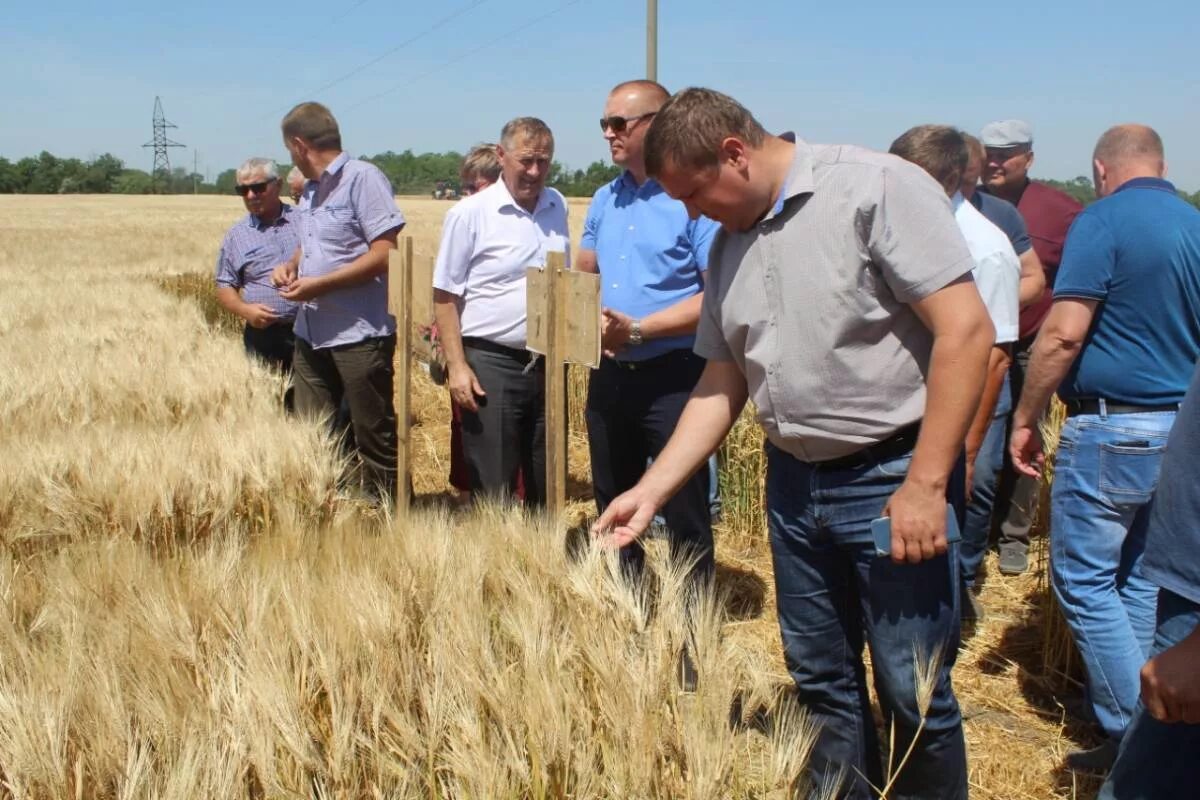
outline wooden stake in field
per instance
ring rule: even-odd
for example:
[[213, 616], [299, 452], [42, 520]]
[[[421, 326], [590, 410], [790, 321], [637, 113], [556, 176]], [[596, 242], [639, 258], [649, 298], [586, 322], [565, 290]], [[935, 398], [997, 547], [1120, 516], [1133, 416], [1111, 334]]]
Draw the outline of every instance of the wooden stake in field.
[[394, 406], [397, 428], [397, 467], [395, 495], [395, 507], [398, 514], [406, 513], [410, 504], [411, 472], [411, 369], [415, 346], [415, 324], [432, 319], [432, 281], [433, 259], [427, 256], [414, 257], [413, 238], [408, 236], [399, 238], [397, 249], [392, 251], [389, 258], [388, 285], [388, 310], [396, 318], [396, 344], [394, 358]]
[[552, 251], [547, 254], [547, 267], [527, 269], [527, 348], [545, 357], [545, 415], [547, 510], [556, 519], [565, 508], [568, 469], [567, 450], [568, 433], [567, 384], [567, 364], [574, 363], [596, 368], [600, 358], [600, 287], [598, 274], [577, 272], [566, 269], [565, 253]]

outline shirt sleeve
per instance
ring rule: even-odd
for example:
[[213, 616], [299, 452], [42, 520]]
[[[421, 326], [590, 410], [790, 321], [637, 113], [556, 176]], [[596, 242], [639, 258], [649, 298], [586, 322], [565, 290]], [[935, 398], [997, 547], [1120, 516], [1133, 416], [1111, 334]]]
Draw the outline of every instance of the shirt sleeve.
[[1067, 236], [1053, 291], [1054, 298], [1067, 297], [1101, 300], [1108, 296], [1116, 260], [1115, 244], [1108, 228], [1096, 214], [1085, 211], [1077, 216]]
[[880, 193], [872, 213], [867, 245], [870, 255], [897, 299], [908, 304], [921, 300], [971, 272], [974, 265], [965, 240], [953, 216], [949, 200], [944, 191], [929, 175], [915, 165], [899, 164], [883, 171]]
[[609, 193], [606, 186], [597, 190], [592, 197], [585, 220], [580, 242], [580, 250], [596, 250], [598, 233], [603, 206]]
[[1017, 341], [1019, 328], [1019, 297], [1020, 263], [1015, 253], [1007, 243], [1004, 250], [993, 251], [982, 258], [976, 270], [976, 284], [996, 332], [995, 344], [1005, 344]]
[[1022, 256], [1032, 248], [1032, 242], [1026, 225], [1018, 210], [1010, 204], [1005, 210], [1006, 221], [1004, 229], [1017, 255]]
[[221, 245], [218, 255], [215, 272], [215, 281], [217, 286], [239, 289], [243, 285], [233, 258], [232, 248], [228, 236]]
[[460, 297], [464, 295], [470, 270], [470, 265], [474, 251], [476, 234], [472, 221], [456, 207], [448, 211], [444, 221], [441, 240], [435, 263], [433, 277], [433, 287]]
[[714, 236], [719, 229], [719, 224], [708, 218], [702, 216], [697, 219], [689, 221], [689, 238], [698, 268], [702, 273], [708, 269], [710, 252]]
[[354, 184], [351, 196], [356, 215], [364, 235], [368, 242], [372, 242], [388, 232], [401, 229], [405, 224], [405, 219], [396, 205], [391, 186], [385, 175], [377, 168], [372, 167], [361, 172]]
[[[724, 335], [720, 312], [720, 300], [715, 282], [705, 281], [701, 311], [693, 347], [694, 352], [707, 360], [718, 361], [735, 361], [734, 355]], [[719, 237], [712, 248], [712, 264], [719, 264]]]

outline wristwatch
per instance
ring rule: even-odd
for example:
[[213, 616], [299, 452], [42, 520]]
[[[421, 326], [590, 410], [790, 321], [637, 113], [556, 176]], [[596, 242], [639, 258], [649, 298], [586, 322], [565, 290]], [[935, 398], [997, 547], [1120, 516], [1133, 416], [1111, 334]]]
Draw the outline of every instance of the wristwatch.
[[631, 325], [630, 333], [628, 341], [629, 345], [635, 347], [643, 344], [643, 338], [640, 320], [634, 320]]

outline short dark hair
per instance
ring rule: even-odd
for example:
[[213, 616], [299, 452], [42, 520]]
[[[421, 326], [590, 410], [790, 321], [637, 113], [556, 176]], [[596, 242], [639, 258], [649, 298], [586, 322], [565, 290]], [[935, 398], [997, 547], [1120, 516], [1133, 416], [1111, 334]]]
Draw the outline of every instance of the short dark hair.
[[962, 132], [950, 126], [942, 125], [921, 125], [909, 129], [892, 143], [889, 152], [921, 167], [938, 181], [950, 195], [959, 190], [969, 158], [967, 143]]
[[648, 175], [657, 176], [668, 162], [676, 166], [701, 170], [718, 164], [721, 143], [730, 136], [740, 138], [752, 147], [760, 147], [766, 138], [766, 131], [748, 110], [731, 97], [710, 89], [693, 87], [683, 90], [670, 98], [659, 110], [648, 130], [645, 141], [645, 158]]
[[327, 107], [317, 102], [305, 102], [297, 105], [283, 118], [281, 125], [283, 136], [287, 139], [296, 137], [305, 141], [317, 150], [342, 150], [342, 145], [338, 123]]

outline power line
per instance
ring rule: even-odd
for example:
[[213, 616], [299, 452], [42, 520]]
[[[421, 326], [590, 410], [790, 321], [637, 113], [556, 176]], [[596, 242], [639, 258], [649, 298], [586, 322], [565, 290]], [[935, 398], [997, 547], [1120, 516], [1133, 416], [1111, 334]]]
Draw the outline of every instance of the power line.
[[449, 66], [472, 56], [494, 45], [511, 39], [514, 35], [522, 32], [556, 15], [570, 7], [579, 4], [585, 0], [569, 0], [548, 12], [525, 23], [473, 49], [460, 54], [456, 57], [448, 60], [429, 70], [409, 77], [404, 83], [400, 83], [371, 96], [360, 102], [347, 108], [346, 111], [352, 111], [377, 100], [400, 89], [412, 86], [417, 81], [435, 74]]
[[[405, 40], [371, 60], [355, 68], [341, 76], [306, 94], [305, 97], [313, 97], [353, 77], [375, 65], [404, 48], [439, 29], [448, 23], [483, 4], [489, 0], [476, 0], [468, 5], [460, 8], [440, 19], [428, 28]], [[271, 116], [291, 106], [283, 106], [263, 116]]]
[[340, 16], [334, 19], [330, 25], [337, 23], [349, 16], [369, 0], [360, 0], [348, 9]]

